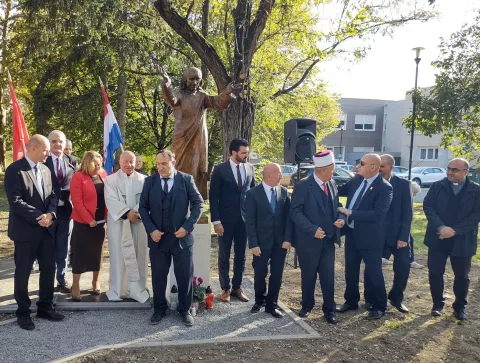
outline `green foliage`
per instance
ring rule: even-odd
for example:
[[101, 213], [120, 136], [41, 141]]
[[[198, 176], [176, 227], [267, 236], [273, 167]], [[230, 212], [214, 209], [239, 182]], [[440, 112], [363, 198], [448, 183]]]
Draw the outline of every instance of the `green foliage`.
[[[416, 126], [421, 132], [428, 136], [439, 133], [443, 133], [442, 146], [450, 148], [455, 154], [478, 160], [480, 143], [480, 40], [480, 10], [473, 25], [464, 25], [461, 30], [452, 34], [450, 38], [441, 41], [439, 58], [432, 64], [438, 69], [439, 73], [436, 77], [435, 86], [428, 95], [417, 94], [418, 108]], [[411, 116], [404, 121], [410, 125]]]

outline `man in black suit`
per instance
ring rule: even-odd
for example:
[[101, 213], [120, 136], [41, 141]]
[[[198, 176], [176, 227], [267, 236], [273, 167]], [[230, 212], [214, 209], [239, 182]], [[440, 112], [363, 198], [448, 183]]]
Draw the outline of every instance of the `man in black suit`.
[[37, 303], [37, 317], [55, 321], [63, 320], [64, 316], [55, 312], [52, 306], [53, 298], [55, 267], [55, 249], [52, 224], [55, 219], [55, 212], [57, 205], [57, 197], [54, 192], [50, 172], [48, 168], [42, 164], [49, 154], [49, 144], [48, 139], [41, 135], [33, 135], [28, 142], [25, 157], [12, 163], [7, 169], [5, 174], [4, 185], [10, 208], [8, 232], [8, 237], [14, 241], [15, 249], [14, 258], [15, 264], [14, 287], [14, 296], [18, 306], [16, 313], [18, 323], [22, 329], [34, 330], [34, 324], [30, 317], [30, 307], [31, 301], [28, 294], [28, 282], [32, 265], [35, 259], [39, 261], [40, 275], [39, 299]]
[[[242, 292], [241, 285], [245, 266], [247, 237], [243, 209], [247, 191], [255, 185], [254, 166], [246, 162], [249, 151], [248, 141], [242, 139], [233, 139], [230, 144], [229, 149], [231, 156], [229, 160], [214, 167], [211, 178], [209, 201], [210, 199], [211, 216], [215, 231], [218, 236], [218, 260], [219, 278], [222, 291], [220, 297], [223, 302], [230, 302], [230, 295], [244, 302], [248, 302], [249, 298]], [[229, 275], [230, 263], [230, 253], [232, 245], [234, 241], [234, 256], [233, 277], [231, 283]]]
[[193, 247], [194, 239], [191, 233], [200, 216], [204, 206], [204, 202], [196, 186], [192, 176], [175, 170], [175, 154], [169, 150], [162, 150], [156, 156], [158, 174], [146, 178], [140, 198], [139, 212], [148, 235], [148, 245], [150, 249], [150, 255], [154, 301], [154, 313], [150, 320], [152, 324], [158, 324], [165, 315], [168, 308], [166, 297], [167, 278], [173, 256], [174, 271], [178, 286], [178, 305], [177, 310], [181, 316], [185, 325], [191, 326], [195, 323], [190, 311], [193, 295], [192, 281], [193, 277]]
[[428, 249], [428, 262], [430, 290], [433, 302], [431, 316], [439, 316], [443, 313], [444, 303], [444, 276], [446, 262], [449, 256], [455, 278], [453, 288], [455, 299], [453, 304], [454, 316], [461, 321], [467, 319], [465, 308], [467, 303], [470, 279], [469, 279], [472, 257], [476, 254], [477, 246], [478, 225], [480, 221], [480, 186], [467, 177], [470, 167], [467, 160], [458, 158], [450, 161], [447, 168], [447, 177], [432, 184], [423, 202], [423, 208], [428, 222], [424, 242]]
[[[408, 313], [408, 309], [403, 303], [404, 293], [409, 277], [411, 257], [410, 232], [413, 215], [412, 199], [410, 189], [410, 183], [407, 179], [402, 179], [392, 174], [393, 169], [395, 165], [395, 159], [390, 154], [383, 154], [381, 158], [380, 172], [383, 178], [390, 183], [393, 189], [393, 198], [388, 211], [385, 221], [385, 240], [384, 251], [394, 255], [394, 261], [393, 266], [394, 278], [392, 287], [388, 295], [391, 305], [395, 307], [399, 312]], [[368, 299], [368, 291], [365, 295]]]
[[376, 154], [366, 154], [362, 158], [358, 166], [357, 176], [339, 188], [339, 195], [347, 197], [347, 208], [339, 207], [339, 211], [348, 217], [345, 229], [346, 238], [345, 251], [345, 272], [346, 288], [344, 296], [346, 302], [336, 311], [343, 312], [358, 309], [358, 303], [360, 299], [359, 288], [359, 281], [360, 265], [363, 258], [365, 264], [364, 279], [365, 289], [368, 293], [368, 298], [371, 308], [368, 315], [368, 319], [378, 319], [384, 316], [387, 304], [387, 297], [382, 269], [382, 260], [385, 235], [384, 219], [389, 209], [393, 194], [391, 185], [378, 174], [382, 159]]
[[[251, 312], [256, 313], [260, 311], [261, 307], [265, 306], [265, 311], [278, 318], [284, 317], [278, 307], [277, 302], [281, 285], [287, 249], [291, 248], [292, 234], [292, 228], [290, 216], [290, 200], [287, 189], [279, 185], [282, 175], [280, 166], [276, 164], [265, 164], [263, 172], [263, 183], [251, 189], [246, 193], [245, 208], [245, 221], [249, 247], [253, 254], [253, 259], [255, 299]], [[270, 275], [267, 294], [266, 278], [270, 264]]]
[[291, 217], [295, 225], [295, 232], [294, 245], [297, 251], [301, 270], [302, 306], [299, 317], [308, 317], [315, 304], [315, 288], [318, 275], [319, 276], [323, 297], [322, 309], [328, 323], [336, 324], [336, 306], [334, 298], [334, 276], [335, 254], [335, 243], [340, 244], [340, 230], [344, 225], [345, 216], [339, 214], [336, 209], [340, 206], [336, 184], [332, 178], [335, 170], [335, 166], [333, 153], [327, 150], [314, 155], [315, 171], [311, 176], [295, 185], [294, 192], [292, 196]]
[[53, 187], [55, 194], [58, 198], [58, 203], [56, 215], [56, 219], [53, 226], [55, 234], [54, 236], [55, 246], [55, 256], [57, 272], [56, 275], [58, 291], [64, 293], [70, 293], [70, 287], [68, 282], [65, 278], [67, 268], [68, 248], [70, 228], [70, 217], [72, 210], [72, 205], [70, 199], [70, 182], [72, 177], [76, 170], [77, 164], [76, 160], [63, 152], [66, 145], [66, 138], [64, 133], [56, 129], [50, 133], [48, 137], [50, 144], [50, 155], [44, 164], [50, 169]]

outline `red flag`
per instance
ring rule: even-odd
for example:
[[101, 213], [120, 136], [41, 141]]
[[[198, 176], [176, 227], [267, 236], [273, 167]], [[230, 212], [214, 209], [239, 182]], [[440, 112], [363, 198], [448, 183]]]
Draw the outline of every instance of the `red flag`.
[[21, 110], [14, 89], [11, 77], [8, 71], [8, 76], [12, 106], [13, 132], [13, 161], [16, 161], [24, 157], [24, 153], [26, 152], [25, 145], [29, 142], [29, 137]]

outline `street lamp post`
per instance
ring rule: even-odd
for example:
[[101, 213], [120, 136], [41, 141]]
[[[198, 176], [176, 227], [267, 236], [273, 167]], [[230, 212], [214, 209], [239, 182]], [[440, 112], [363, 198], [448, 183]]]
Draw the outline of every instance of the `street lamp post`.
[[410, 153], [409, 161], [408, 180], [411, 181], [411, 174], [413, 154], [414, 131], [415, 131], [416, 110], [417, 102], [417, 91], [418, 69], [418, 65], [421, 60], [420, 53], [424, 48], [420, 47], [412, 48], [416, 53], [416, 58], [414, 59], [416, 64], [415, 82], [414, 93], [412, 98], [413, 106], [412, 114], [411, 129]]

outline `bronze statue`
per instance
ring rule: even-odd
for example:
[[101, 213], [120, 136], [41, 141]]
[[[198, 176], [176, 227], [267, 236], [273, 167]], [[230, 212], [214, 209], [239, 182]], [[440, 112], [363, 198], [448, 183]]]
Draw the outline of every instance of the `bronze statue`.
[[216, 96], [210, 96], [201, 89], [202, 71], [197, 68], [189, 68], [184, 71], [178, 91], [174, 91], [170, 78], [164, 69], [160, 65], [157, 72], [163, 77], [162, 90], [164, 100], [173, 110], [175, 121], [171, 150], [176, 154], [176, 169], [194, 176], [197, 186], [203, 198], [207, 199], [208, 141], [206, 122], [206, 109], [210, 108], [219, 110], [227, 108], [231, 102], [242, 89], [243, 85], [230, 83], [223, 92]]

